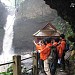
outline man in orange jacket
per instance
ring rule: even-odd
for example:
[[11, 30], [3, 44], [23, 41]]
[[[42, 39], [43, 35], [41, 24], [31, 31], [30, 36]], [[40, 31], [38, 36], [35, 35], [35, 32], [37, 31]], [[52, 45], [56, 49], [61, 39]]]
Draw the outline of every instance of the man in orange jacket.
[[44, 72], [44, 60], [43, 60], [41, 51], [45, 46], [43, 42], [45, 41], [41, 40], [40, 39], [39, 43], [37, 43], [34, 41], [33, 41], [36, 47], [36, 50], [38, 54], [38, 58], [39, 66], [41, 72]]
[[51, 48], [50, 48], [52, 45], [51, 41], [53, 40], [49, 37], [50, 38], [46, 38], [45, 41], [46, 46], [41, 50], [41, 56], [44, 61], [44, 68], [46, 75], [51, 75], [49, 65], [49, 58], [51, 50]]
[[40, 51], [40, 59], [44, 61], [44, 70], [46, 74], [47, 75], [52, 75], [50, 73], [49, 62], [48, 57], [49, 59], [51, 49], [49, 48], [52, 46], [51, 41], [52, 40], [49, 36], [49, 38], [47, 38], [43, 40], [43, 44], [41, 46], [36, 44], [36, 48], [39, 48], [40, 49], [39, 53]]
[[61, 61], [61, 63], [60, 63], [63, 70], [65, 70], [65, 62], [64, 58], [65, 54], [66, 43], [65, 36], [66, 35], [62, 34], [60, 36], [60, 45], [58, 47], [59, 51], [58, 49], [59, 54], [59, 58]]

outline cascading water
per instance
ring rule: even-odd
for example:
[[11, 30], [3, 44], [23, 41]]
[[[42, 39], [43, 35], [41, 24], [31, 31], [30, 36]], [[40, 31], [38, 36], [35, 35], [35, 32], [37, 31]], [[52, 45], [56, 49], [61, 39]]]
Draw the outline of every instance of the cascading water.
[[[14, 53], [12, 49], [12, 45], [13, 33], [13, 28], [15, 17], [15, 8], [12, 9], [12, 6], [9, 6], [12, 4], [7, 0], [3, 0], [0, 2], [2, 2], [7, 6], [9, 14], [8, 14], [6, 23], [4, 27], [5, 32], [3, 42], [3, 52], [0, 56], [0, 63], [5, 63], [11, 60], [12, 58], [12, 54]], [[5, 71], [5, 67], [7, 66], [3, 67], [5, 66], [1, 67], [0, 66], [0, 71]], [[12, 14], [12, 12], [13, 12], [13, 13]]]
[[4, 39], [3, 42], [3, 55], [7, 56], [8, 58], [10, 54], [13, 53], [12, 50], [12, 45], [13, 33], [13, 27], [14, 23], [15, 15], [8, 15], [7, 20], [6, 26], [4, 27], [5, 33]]

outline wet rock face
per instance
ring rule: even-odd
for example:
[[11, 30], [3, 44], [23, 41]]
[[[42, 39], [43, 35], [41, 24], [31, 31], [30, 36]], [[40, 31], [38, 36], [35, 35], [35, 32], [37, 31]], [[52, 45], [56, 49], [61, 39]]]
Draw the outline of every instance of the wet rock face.
[[6, 22], [7, 14], [7, 10], [5, 5], [0, 2], [0, 28], [3, 28]]
[[2, 51], [3, 40], [4, 36], [4, 29], [3, 29], [5, 24], [6, 24], [7, 12], [7, 8], [6, 10], [5, 5], [0, 2], [0, 55]]
[[63, 0], [44, 0], [46, 4], [48, 4], [52, 9], [56, 9], [58, 13], [58, 15], [60, 15], [64, 20], [68, 21], [71, 25], [73, 32], [75, 32], [75, 20], [74, 22], [75, 18], [74, 15], [75, 17], [75, 12], [74, 14], [75, 10], [75, 0], [65, 0], [67, 1]]

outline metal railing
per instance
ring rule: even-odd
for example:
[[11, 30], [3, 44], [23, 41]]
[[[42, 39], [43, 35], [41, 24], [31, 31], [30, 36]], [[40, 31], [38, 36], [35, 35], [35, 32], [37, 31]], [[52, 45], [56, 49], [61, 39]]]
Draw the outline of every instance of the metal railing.
[[[0, 66], [7, 65], [7, 64], [11, 64], [12, 62], [13, 66], [12, 64], [13, 70], [13, 75], [21, 75], [21, 62], [22, 61], [32, 58], [33, 59], [33, 63], [32, 68], [31, 68], [26, 71], [32, 70], [32, 75], [38, 75], [38, 59], [37, 52], [33, 52], [32, 56], [28, 58], [22, 59], [21, 61], [21, 57], [20, 55], [14, 55], [13, 57], [13, 61], [11, 62], [0, 64]], [[24, 75], [25, 75], [25, 74], [24, 73]]]

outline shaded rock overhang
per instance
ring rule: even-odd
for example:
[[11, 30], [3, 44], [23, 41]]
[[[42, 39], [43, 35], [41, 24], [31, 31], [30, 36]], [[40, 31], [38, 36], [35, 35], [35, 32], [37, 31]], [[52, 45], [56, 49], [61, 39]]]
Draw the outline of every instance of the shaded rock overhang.
[[65, 20], [68, 22], [70, 23], [68, 24], [70, 24], [73, 31], [75, 34], [75, 0], [44, 0], [46, 4], [50, 6], [50, 8], [57, 10], [59, 16], [60, 16]]

